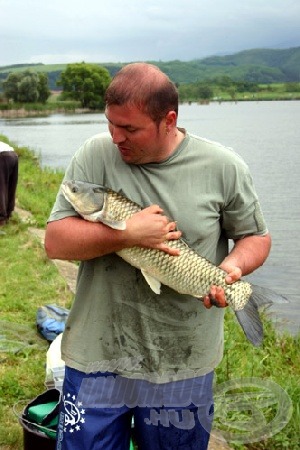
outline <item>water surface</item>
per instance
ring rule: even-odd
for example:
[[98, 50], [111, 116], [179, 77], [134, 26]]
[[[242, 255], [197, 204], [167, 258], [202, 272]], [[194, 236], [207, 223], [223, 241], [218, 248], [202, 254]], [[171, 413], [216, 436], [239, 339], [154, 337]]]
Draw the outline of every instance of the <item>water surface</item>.
[[[273, 241], [271, 254], [264, 266], [249, 277], [251, 281], [274, 290], [287, 296], [291, 304], [273, 307], [272, 311], [278, 328], [295, 334], [300, 331], [300, 296], [299, 292], [300, 278], [300, 189], [298, 180], [300, 172], [300, 102], [294, 101], [262, 102], [214, 103], [209, 105], [185, 104], [180, 106], [178, 125], [184, 127], [190, 132], [221, 143], [233, 148], [243, 157], [250, 167]], [[0, 119], [0, 132], [19, 145], [28, 146], [40, 154], [42, 165], [64, 169], [77, 148], [89, 137], [107, 129], [107, 121], [104, 114], [90, 114], [70, 115], [57, 114], [44, 118]]]

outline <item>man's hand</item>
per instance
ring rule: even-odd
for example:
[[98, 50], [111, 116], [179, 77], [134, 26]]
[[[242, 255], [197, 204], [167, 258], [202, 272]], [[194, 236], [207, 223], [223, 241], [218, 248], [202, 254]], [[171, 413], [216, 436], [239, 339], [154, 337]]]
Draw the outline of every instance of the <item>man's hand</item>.
[[171, 255], [176, 256], [179, 254], [179, 250], [169, 247], [166, 241], [179, 239], [181, 235], [180, 231], [176, 230], [176, 222], [172, 221], [166, 216], [163, 214], [163, 210], [157, 205], [152, 205], [131, 216], [126, 222], [127, 243], [131, 246], [137, 246], [158, 249], [163, 251]]
[[[203, 298], [203, 302], [205, 307], [209, 309], [214, 306], [221, 308], [228, 306], [226, 299], [225, 293], [223, 288], [219, 286], [213, 285], [210, 290], [209, 294]], [[231, 284], [240, 279], [242, 275], [242, 270], [238, 267], [227, 265], [229, 264], [222, 263], [219, 267], [228, 273], [225, 277], [225, 281], [227, 284]]]

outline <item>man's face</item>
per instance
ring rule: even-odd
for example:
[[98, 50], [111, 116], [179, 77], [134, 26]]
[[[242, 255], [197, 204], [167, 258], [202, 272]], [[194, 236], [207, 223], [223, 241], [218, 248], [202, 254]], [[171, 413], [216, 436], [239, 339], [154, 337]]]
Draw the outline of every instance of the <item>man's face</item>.
[[154, 162], [159, 162], [163, 160], [168, 156], [166, 153], [166, 124], [164, 118], [158, 125], [147, 115], [134, 106], [124, 105], [108, 105], [106, 109], [105, 113], [109, 123], [108, 127], [114, 143], [117, 146], [123, 161], [129, 164], [144, 164]]

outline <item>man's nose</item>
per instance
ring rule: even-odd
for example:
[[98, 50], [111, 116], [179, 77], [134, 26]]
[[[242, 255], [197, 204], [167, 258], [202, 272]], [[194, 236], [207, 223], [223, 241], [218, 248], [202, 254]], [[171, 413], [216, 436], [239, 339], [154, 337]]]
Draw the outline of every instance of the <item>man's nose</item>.
[[111, 134], [113, 141], [114, 144], [119, 144], [125, 141], [126, 137], [125, 138], [124, 132], [121, 127], [114, 126], [112, 127], [111, 128]]

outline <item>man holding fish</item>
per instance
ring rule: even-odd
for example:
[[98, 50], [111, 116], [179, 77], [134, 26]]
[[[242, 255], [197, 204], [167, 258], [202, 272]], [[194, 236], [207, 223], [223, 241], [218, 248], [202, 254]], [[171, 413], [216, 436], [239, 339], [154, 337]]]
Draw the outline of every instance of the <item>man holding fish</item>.
[[[66, 370], [57, 440], [58, 449], [115, 450], [129, 450], [132, 417], [134, 421], [134, 435], [139, 449], [148, 450], [187, 448], [206, 450], [213, 416], [212, 373], [223, 357], [223, 334], [224, 308], [230, 302], [226, 287], [238, 285], [242, 276], [250, 273], [263, 264], [270, 251], [271, 241], [247, 165], [237, 154], [221, 145], [190, 134], [177, 126], [178, 98], [176, 87], [157, 67], [143, 62], [126, 65], [115, 77], [106, 92], [106, 114], [109, 132], [97, 135], [85, 142], [75, 154], [68, 168], [47, 225], [45, 247], [49, 258], [81, 261], [77, 283], [77, 291], [62, 340], [62, 356], [66, 364]], [[166, 281], [165, 273], [174, 265], [182, 280], [191, 278], [194, 263], [183, 259], [184, 245], [210, 265], [201, 266], [199, 279], [207, 277], [204, 271], [212, 272], [212, 284], [196, 298], [192, 290], [177, 288], [176, 280]], [[263, 339], [260, 327], [250, 322], [256, 314], [259, 301], [253, 302], [249, 292], [248, 304], [237, 305], [241, 310], [238, 317], [247, 337], [256, 345]], [[118, 193], [121, 202], [114, 211], [114, 193]], [[76, 414], [70, 419], [70, 400]], [[111, 198], [102, 194], [106, 190], [113, 192]], [[229, 253], [228, 240], [235, 242]]]

